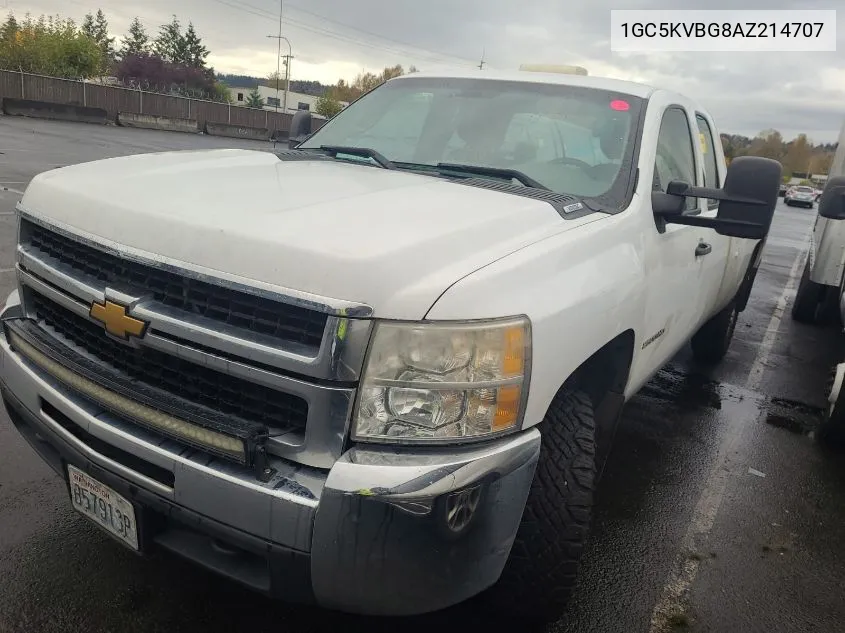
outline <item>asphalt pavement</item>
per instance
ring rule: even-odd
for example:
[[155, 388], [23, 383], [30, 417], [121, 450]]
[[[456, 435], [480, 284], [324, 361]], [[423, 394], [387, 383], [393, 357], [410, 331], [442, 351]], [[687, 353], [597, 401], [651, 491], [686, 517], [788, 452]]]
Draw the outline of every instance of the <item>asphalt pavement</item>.
[[[547, 630], [556, 632], [647, 633], [669, 631], [768, 633], [845, 630], [845, 453], [819, 447], [813, 435], [822, 411], [827, 370], [843, 356], [845, 338], [835, 329], [795, 325], [788, 316], [815, 212], [779, 205], [748, 309], [741, 315], [729, 355], [717, 368], [708, 371], [696, 366], [687, 350], [681, 353], [628, 404], [602, 479], [592, 536], [583, 561], [579, 584], [567, 615]], [[398, 620], [364, 618], [274, 603], [166, 554], [141, 559], [118, 545], [71, 510], [63, 484], [35, 455], [0, 412], [0, 633], [231, 632], [416, 631], [503, 630], [475, 602], [431, 616]], [[67, 164], [132, 153], [208, 147], [270, 147], [265, 143], [183, 134], [0, 117], [0, 294], [4, 297], [14, 286], [13, 208], [27, 182], [38, 172]]]

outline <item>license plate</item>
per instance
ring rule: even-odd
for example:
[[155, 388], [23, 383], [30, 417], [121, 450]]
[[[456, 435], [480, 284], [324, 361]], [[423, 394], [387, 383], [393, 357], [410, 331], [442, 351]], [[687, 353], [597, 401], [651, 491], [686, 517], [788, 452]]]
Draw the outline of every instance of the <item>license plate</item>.
[[113, 490], [69, 464], [68, 469], [71, 501], [74, 508], [95, 522], [134, 550], [139, 550], [137, 528], [134, 507], [130, 502]]

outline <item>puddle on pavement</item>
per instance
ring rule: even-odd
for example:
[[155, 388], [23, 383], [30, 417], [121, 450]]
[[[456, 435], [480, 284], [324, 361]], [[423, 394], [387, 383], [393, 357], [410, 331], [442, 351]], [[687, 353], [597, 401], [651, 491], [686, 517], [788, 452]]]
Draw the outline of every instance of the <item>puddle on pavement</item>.
[[677, 367], [667, 366], [660, 370], [641, 390], [638, 395], [640, 397], [653, 398], [687, 408], [704, 408], [721, 409], [722, 403], [722, 397], [719, 383], [699, 374], [685, 372]]
[[771, 425], [799, 435], [808, 435], [817, 429], [824, 415], [824, 409], [804, 403], [781, 398], [771, 398], [767, 405], [765, 422]]

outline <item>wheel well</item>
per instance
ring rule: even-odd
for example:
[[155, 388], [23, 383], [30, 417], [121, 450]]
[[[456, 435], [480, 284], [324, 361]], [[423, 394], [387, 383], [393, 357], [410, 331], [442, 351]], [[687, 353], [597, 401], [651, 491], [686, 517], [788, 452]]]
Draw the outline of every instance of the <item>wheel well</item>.
[[591, 397], [594, 407], [598, 408], [608, 393], [623, 394], [627, 383], [633, 355], [634, 345], [634, 334], [633, 330], [627, 330], [606, 344], [585, 361], [574, 373], [573, 377], [576, 384]]
[[597, 438], [597, 448], [596, 461], [599, 474], [603, 471], [625, 400], [625, 390], [628, 380], [633, 357], [635, 336], [633, 330], [627, 330], [600, 348], [575, 371], [565, 385], [573, 384], [589, 396], [593, 404]]

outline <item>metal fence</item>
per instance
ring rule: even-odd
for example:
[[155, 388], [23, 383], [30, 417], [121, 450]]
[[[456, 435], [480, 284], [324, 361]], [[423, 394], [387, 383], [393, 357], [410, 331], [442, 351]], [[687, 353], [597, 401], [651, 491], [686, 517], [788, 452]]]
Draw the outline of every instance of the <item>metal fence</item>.
[[[284, 135], [289, 131], [292, 115], [283, 113], [179, 96], [149, 92], [136, 89], [37, 75], [15, 71], [0, 70], [0, 98], [17, 98], [105, 109], [110, 119], [115, 121], [118, 112], [155, 115], [196, 120], [201, 130], [206, 123], [222, 123], [268, 129], [272, 132], [280, 132]], [[317, 117], [313, 122], [314, 130], [324, 122]]]

